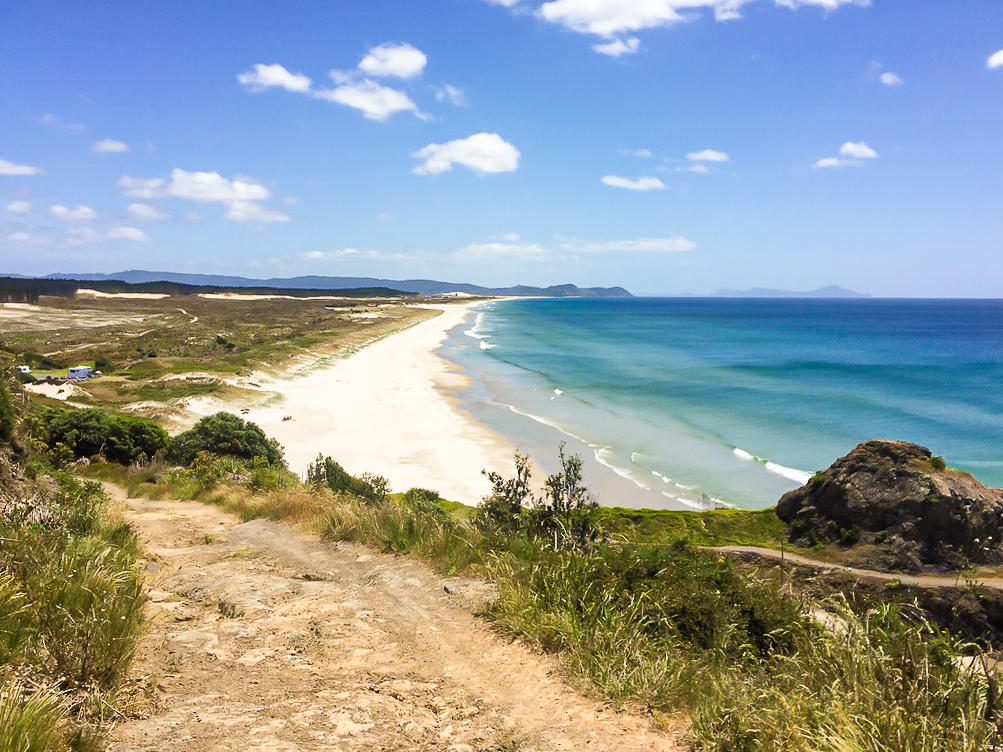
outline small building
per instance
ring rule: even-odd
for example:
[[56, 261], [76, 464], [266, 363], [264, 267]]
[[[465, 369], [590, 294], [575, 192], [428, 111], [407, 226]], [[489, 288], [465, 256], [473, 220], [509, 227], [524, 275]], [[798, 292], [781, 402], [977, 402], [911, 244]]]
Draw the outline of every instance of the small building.
[[31, 368], [26, 365], [17, 365], [17, 371], [22, 374], [31, 374]]
[[73, 379], [85, 379], [91, 377], [93, 374], [93, 369], [91, 366], [82, 365], [68, 368], [68, 378]]

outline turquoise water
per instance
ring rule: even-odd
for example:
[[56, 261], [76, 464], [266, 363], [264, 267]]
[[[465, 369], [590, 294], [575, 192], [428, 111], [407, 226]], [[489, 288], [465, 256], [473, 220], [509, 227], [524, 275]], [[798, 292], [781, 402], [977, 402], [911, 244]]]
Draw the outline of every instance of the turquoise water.
[[451, 333], [441, 352], [473, 376], [474, 386], [463, 396], [466, 408], [533, 456], [546, 472], [553, 472], [558, 443], [587, 460], [587, 479], [603, 505], [697, 508], [720, 503], [743, 508], [764, 508], [865, 439], [888, 438], [919, 442], [988, 485], [1003, 487], [1003, 300], [772, 300], [635, 298], [622, 300], [542, 299], [496, 302], [475, 310], [469, 323]]

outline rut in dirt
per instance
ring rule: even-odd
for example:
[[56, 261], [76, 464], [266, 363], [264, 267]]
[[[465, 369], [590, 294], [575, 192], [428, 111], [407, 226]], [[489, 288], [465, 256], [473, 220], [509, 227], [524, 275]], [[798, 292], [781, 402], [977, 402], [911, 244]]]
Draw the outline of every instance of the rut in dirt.
[[380, 554], [356, 544], [330, 544], [283, 524], [259, 520], [243, 524], [216, 508], [190, 502], [125, 499], [122, 490], [110, 485], [108, 490], [126, 505], [126, 516], [140, 534], [149, 573], [148, 629], [134, 667], [135, 676], [148, 677], [148, 718], [126, 720], [115, 729], [110, 750], [122, 752], [237, 750], [244, 752], [327, 750], [520, 750], [528, 752], [567, 750], [682, 750], [645, 715], [619, 710], [583, 695], [562, 683], [556, 663], [493, 634], [472, 613], [491, 589], [479, 581], [443, 577], [412, 560]]

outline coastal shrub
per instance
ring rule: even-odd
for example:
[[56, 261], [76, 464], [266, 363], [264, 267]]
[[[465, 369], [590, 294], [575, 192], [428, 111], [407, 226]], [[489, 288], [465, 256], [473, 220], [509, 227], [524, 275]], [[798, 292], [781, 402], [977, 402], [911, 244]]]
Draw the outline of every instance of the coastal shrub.
[[380, 503], [386, 500], [390, 492], [389, 482], [382, 476], [364, 473], [359, 477], [352, 476], [337, 462], [330, 457], [318, 454], [316, 460], [308, 465], [306, 472], [306, 482], [316, 489], [325, 488], [335, 493], [347, 493], [374, 503]]
[[275, 440], [268, 438], [257, 425], [225, 411], [201, 419], [190, 429], [175, 436], [168, 444], [165, 450], [165, 456], [168, 461], [184, 465], [191, 463], [200, 452], [221, 456], [229, 456], [252, 462], [256, 458], [263, 458], [267, 465], [276, 467], [284, 465], [282, 448]]
[[129, 525], [106, 518], [106, 497], [97, 482], [80, 482], [65, 473], [47, 477], [30, 499], [17, 499], [7, 504], [0, 522], [0, 649], [9, 660], [26, 662], [57, 680], [62, 687], [112, 689], [123, 674], [134, 651], [142, 625], [142, 592], [135, 537]]
[[126, 465], [139, 461], [151, 459], [165, 448], [168, 442], [168, 435], [161, 427], [152, 421], [134, 416], [109, 415], [98, 409], [82, 409], [78, 410], [50, 410], [45, 415], [46, 443], [50, 451], [61, 451], [58, 447], [66, 447], [75, 459], [100, 455], [113, 462]]
[[14, 433], [18, 420], [17, 413], [15, 409], [9, 387], [6, 383], [6, 378], [0, 374], [0, 442], [6, 442], [10, 440]]
[[544, 483], [545, 492], [542, 498], [536, 498], [531, 491], [531, 472], [528, 456], [516, 452], [514, 457], [515, 477], [506, 479], [496, 472], [482, 471], [492, 484], [492, 492], [483, 502], [474, 519], [474, 524], [484, 531], [505, 535], [524, 533], [530, 537], [548, 540], [554, 549], [574, 549], [589, 550], [602, 535], [598, 525], [598, 505], [583, 483], [581, 459], [574, 455], [566, 456], [563, 442], [559, 448], [560, 471], [548, 477]]

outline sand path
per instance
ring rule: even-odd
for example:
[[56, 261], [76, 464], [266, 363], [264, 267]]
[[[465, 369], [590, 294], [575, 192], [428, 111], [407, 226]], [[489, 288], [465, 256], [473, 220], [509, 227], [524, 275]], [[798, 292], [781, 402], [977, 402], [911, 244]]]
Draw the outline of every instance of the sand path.
[[[774, 560], [842, 573], [859, 578], [886, 581], [896, 581], [905, 585], [928, 588], [945, 587], [967, 588], [970, 586], [964, 575], [944, 575], [930, 574], [912, 575], [904, 573], [891, 573], [845, 566], [837, 563], [827, 562], [773, 549], [751, 546], [708, 547], [709, 550], [727, 553], [752, 554]], [[995, 577], [982, 577], [976, 574], [969, 579], [981, 587], [1003, 590], [1003, 579]]]
[[440, 577], [415, 561], [375, 553], [359, 545], [325, 543], [285, 525], [259, 520], [243, 524], [216, 508], [190, 502], [135, 500], [108, 484], [142, 538], [149, 571], [148, 629], [133, 669], [136, 677], [150, 676], [150, 718], [125, 720], [113, 730], [113, 752], [153, 752], [157, 750], [272, 752], [331, 750], [514, 750], [547, 752], [561, 750], [680, 750], [645, 717], [607, 707], [565, 686], [553, 662], [491, 634], [471, 611], [490, 591], [482, 582]]

